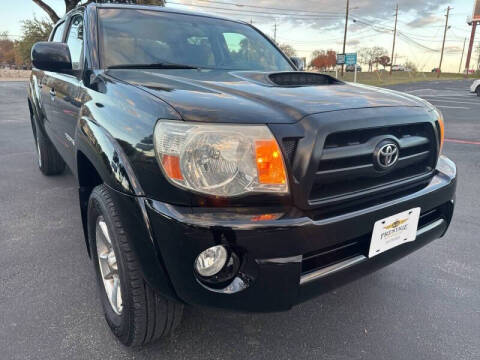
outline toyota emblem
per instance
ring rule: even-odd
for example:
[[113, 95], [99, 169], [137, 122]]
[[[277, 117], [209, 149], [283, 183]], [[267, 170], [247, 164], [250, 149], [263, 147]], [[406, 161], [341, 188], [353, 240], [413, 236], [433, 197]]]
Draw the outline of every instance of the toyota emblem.
[[387, 140], [380, 143], [376, 148], [374, 156], [375, 161], [377, 168], [383, 170], [387, 170], [393, 168], [397, 162], [399, 157], [399, 149], [397, 144], [389, 140]]

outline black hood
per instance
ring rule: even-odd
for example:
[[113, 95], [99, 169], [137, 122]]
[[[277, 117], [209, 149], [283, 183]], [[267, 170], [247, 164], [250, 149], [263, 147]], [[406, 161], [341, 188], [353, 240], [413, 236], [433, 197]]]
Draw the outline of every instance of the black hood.
[[414, 97], [388, 90], [361, 85], [347, 84], [331, 79], [330, 84], [294, 86], [288, 85], [277, 85], [270, 80], [269, 74], [256, 72], [233, 72], [213, 70], [121, 70], [107, 70], [108, 75], [136, 86], [140, 87], [171, 105], [186, 121], [245, 123], [294, 123], [308, 115], [319, 113], [351, 109], [389, 107], [406, 107], [425, 106], [422, 102]]

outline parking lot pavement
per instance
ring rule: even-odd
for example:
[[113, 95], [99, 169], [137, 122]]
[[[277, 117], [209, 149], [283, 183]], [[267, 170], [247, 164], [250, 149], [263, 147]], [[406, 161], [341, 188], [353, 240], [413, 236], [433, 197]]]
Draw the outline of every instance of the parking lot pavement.
[[444, 114], [447, 120], [446, 127], [446, 133], [447, 141], [452, 142], [469, 142], [478, 143], [480, 139], [480, 97], [469, 92], [470, 87], [472, 80], [457, 81], [444, 81], [395, 85], [390, 88], [408, 93], [423, 98], [438, 107]]
[[470, 143], [447, 142], [443, 151], [457, 162], [460, 173], [455, 217], [447, 236], [381, 271], [296, 307], [289, 312], [272, 314], [246, 314], [199, 307], [186, 307], [182, 325], [171, 338], [140, 350], [128, 350], [121, 346], [110, 333], [104, 320], [96, 291], [93, 270], [85, 250], [81, 227], [76, 184], [70, 173], [50, 178], [44, 177], [36, 168], [26, 100], [26, 83], [0, 82], [0, 359], [296, 359], [411, 359], [458, 360], [480, 358], [480, 209], [479, 205], [480, 181], [480, 146], [474, 143], [480, 141], [480, 99], [467, 94], [468, 82], [449, 82], [400, 85], [393, 88], [423, 97], [441, 107], [447, 122], [446, 136], [451, 140], [464, 140]]

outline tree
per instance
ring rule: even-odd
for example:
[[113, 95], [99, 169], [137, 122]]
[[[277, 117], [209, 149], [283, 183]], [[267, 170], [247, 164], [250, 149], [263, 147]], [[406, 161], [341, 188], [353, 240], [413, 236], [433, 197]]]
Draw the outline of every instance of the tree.
[[378, 64], [382, 64], [388, 57], [388, 62], [383, 66], [389, 65], [390, 59], [387, 54], [388, 54], [388, 50], [382, 47], [377, 46], [370, 48], [362, 48], [358, 53], [359, 62], [365, 64], [369, 65], [369, 71], [373, 71], [373, 65], [377, 65], [378, 69]]
[[45, 19], [40, 20], [36, 18], [32, 20], [24, 20], [22, 23], [22, 29], [23, 33], [21, 39], [16, 43], [15, 50], [18, 55], [19, 61], [24, 64], [30, 65], [31, 61], [30, 59], [31, 49], [34, 43], [47, 40], [52, 30], [53, 24], [49, 21]]
[[412, 70], [412, 71], [416, 72], [418, 71], [418, 67], [417, 66], [414, 62], [407, 60], [405, 63], [405, 68], [408, 69]]
[[[388, 50], [383, 47], [377, 46], [376, 46], [371, 49], [371, 59], [372, 65], [375, 64], [376, 64], [376, 68], [378, 69], [378, 65], [380, 64], [380, 59], [384, 57], [388, 57]], [[389, 62], [388, 60], [388, 62], [387, 65]]]
[[377, 59], [377, 63], [378, 63], [384, 67], [385, 70], [386, 66], [390, 65], [390, 57], [386, 55], [383, 55]]
[[15, 55], [14, 42], [11, 40], [9, 38], [8, 32], [3, 32], [1, 33], [0, 34], [0, 64], [4, 64], [13, 65], [15, 62]]
[[328, 51], [320, 50], [315, 50], [312, 54], [312, 59], [310, 63], [310, 67], [316, 68], [318, 70], [325, 71], [332, 68], [336, 65], [336, 52], [332, 50], [326, 50]]
[[369, 65], [369, 70], [370, 72], [370, 68], [371, 54], [370, 56], [371, 49], [369, 48], [361, 48], [358, 52], [357, 54], [358, 58], [358, 62], [361, 64]]
[[288, 44], [281, 44], [277, 46], [289, 57], [293, 57], [297, 56], [295, 49], [290, 45]]
[[[31, 0], [36, 4], [44, 10], [48, 15], [53, 23], [59, 22], [60, 17], [51, 6], [47, 4], [45, 0]], [[79, 5], [84, 5], [93, 2], [103, 3], [104, 2], [111, 2], [108, 0], [64, 0], [65, 4], [65, 11], [68, 12], [72, 10]], [[146, 5], [154, 5], [165, 6], [165, 0], [117, 0], [116, 3], [130, 3]]]

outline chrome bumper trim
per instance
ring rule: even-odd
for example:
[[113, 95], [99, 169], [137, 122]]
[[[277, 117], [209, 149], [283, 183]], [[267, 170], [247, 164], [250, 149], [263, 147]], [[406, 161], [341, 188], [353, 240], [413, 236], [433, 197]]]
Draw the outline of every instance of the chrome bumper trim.
[[[300, 281], [300, 286], [305, 284], [346, 269], [368, 259], [363, 255], [359, 255], [352, 258], [343, 261], [320, 269], [306, 274], [301, 276]], [[441, 218], [417, 230], [417, 237], [422, 235], [444, 224], [445, 220]]]
[[300, 281], [300, 285], [302, 285], [334, 273], [345, 269], [355, 265], [366, 260], [368, 258], [362, 255], [361, 255], [348, 259], [333, 265], [331, 265], [301, 276]]

